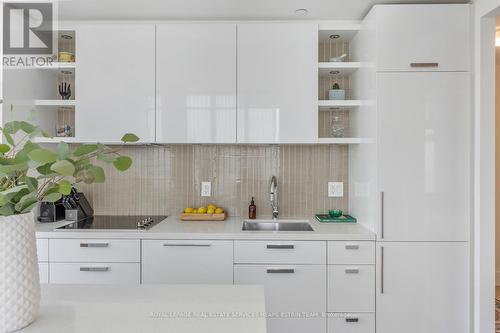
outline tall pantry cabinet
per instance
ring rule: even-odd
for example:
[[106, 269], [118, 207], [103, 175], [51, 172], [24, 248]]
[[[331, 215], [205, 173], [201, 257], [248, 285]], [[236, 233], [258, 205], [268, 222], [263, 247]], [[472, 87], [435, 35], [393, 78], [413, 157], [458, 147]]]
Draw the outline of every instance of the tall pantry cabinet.
[[[372, 64], [362, 70], [360, 76], [366, 79], [366, 99], [374, 101], [365, 107], [376, 114], [374, 125], [375, 141], [371, 152], [356, 152], [361, 156], [371, 154], [378, 160], [373, 175], [372, 209], [378, 213], [372, 223], [377, 231], [376, 331], [386, 333], [415, 333], [470, 332], [469, 267], [470, 188], [470, 99], [469, 46], [470, 6], [465, 4], [455, 5], [376, 5], [368, 14], [357, 37], [363, 60]], [[356, 207], [356, 197], [352, 207]]]

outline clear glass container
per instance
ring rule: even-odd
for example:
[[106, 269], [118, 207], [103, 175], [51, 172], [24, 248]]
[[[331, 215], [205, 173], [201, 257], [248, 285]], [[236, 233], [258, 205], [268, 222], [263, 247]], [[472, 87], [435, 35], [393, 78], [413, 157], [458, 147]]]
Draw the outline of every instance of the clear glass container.
[[332, 118], [330, 125], [330, 136], [336, 138], [340, 138], [344, 136], [346, 125], [345, 127], [345, 122], [343, 118], [339, 115], [334, 115]]

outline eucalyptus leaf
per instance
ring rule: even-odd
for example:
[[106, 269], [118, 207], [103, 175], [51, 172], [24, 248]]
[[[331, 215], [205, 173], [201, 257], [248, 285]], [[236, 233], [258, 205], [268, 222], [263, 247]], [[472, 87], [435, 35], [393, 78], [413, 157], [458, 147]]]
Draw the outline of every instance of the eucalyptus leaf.
[[15, 205], [11, 203], [7, 203], [5, 204], [0, 206], [0, 215], [3, 216], [7, 216], [14, 215], [15, 213]]
[[44, 202], [55, 202], [62, 198], [62, 194], [60, 193], [52, 193], [45, 195], [42, 200]]
[[32, 177], [24, 176], [22, 180], [27, 186], [30, 191], [35, 192], [37, 191], [38, 187], [38, 181], [36, 178]]
[[135, 142], [139, 141], [139, 137], [134, 134], [130, 133], [126, 133], [121, 139], [121, 141], [125, 143], [128, 142]]
[[57, 151], [58, 157], [60, 160], [64, 160], [68, 158], [70, 153], [69, 150], [69, 145], [65, 142], [59, 142], [57, 146]]
[[11, 121], [13, 122], [6, 123], [3, 128], [4, 135], [5, 134], [10, 134], [12, 135], [18, 132], [21, 127], [21, 122], [17, 121]]
[[63, 181], [58, 182], [58, 191], [63, 195], [68, 195], [71, 193], [72, 185], [69, 181], [65, 180], [61, 180]]
[[3, 134], [7, 142], [12, 146], [16, 145], [15, 144], [14, 140], [10, 134], [5, 132], [4, 130]]
[[37, 200], [36, 196], [32, 193], [29, 193], [25, 195], [15, 204], [15, 207], [16, 211], [24, 211], [26, 208], [31, 206], [31, 208], [33, 204], [37, 202]]
[[19, 122], [19, 128], [27, 134], [29, 134], [33, 133], [36, 129], [37, 127], [27, 122], [23, 121]]
[[75, 166], [70, 162], [66, 160], [60, 160], [51, 165], [50, 169], [55, 172], [64, 176], [71, 176], [74, 174], [75, 170]]
[[98, 146], [95, 144], [84, 144], [79, 146], [78, 146], [73, 153], [73, 155], [79, 157], [94, 152], [98, 149]]
[[97, 166], [94, 166], [90, 168], [89, 171], [92, 175], [94, 179], [94, 182], [99, 183], [103, 183], [105, 180], [105, 175], [104, 171], [101, 167]]
[[49, 150], [45, 149], [36, 149], [29, 152], [28, 155], [29, 158], [34, 161], [43, 164], [45, 164], [53, 162], [57, 160], [57, 154]]
[[3, 153], [4, 154], [10, 151], [10, 149], [11, 149], [9, 145], [5, 144], [0, 144], [0, 153]]
[[115, 156], [107, 154], [98, 154], [97, 157], [98, 160], [108, 163], [113, 163], [117, 158], [117, 156]]
[[117, 170], [122, 171], [129, 169], [132, 164], [132, 160], [130, 157], [126, 156], [119, 156], [113, 163], [113, 164]]

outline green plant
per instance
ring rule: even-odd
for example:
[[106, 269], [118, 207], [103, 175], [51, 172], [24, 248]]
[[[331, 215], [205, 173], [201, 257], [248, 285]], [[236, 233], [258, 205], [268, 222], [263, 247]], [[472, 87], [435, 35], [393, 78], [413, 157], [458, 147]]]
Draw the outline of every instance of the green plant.
[[340, 89], [340, 87], [338, 83], [334, 83], [332, 87], [332, 90], [336, 90]]
[[[14, 121], [5, 124], [0, 130], [6, 143], [0, 144], [0, 215], [5, 216], [29, 212], [39, 201], [55, 202], [65, 195], [69, 194], [73, 185], [82, 182], [88, 184], [105, 182], [105, 174], [103, 168], [95, 164], [96, 161], [113, 164], [118, 171], [125, 171], [133, 164], [130, 157], [119, 154], [118, 149], [114, 149], [102, 144], [82, 144], [71, 150], [67, 143], [60, 142], [55, 150], [46, 149], [30, 140], [35, 136], [48, 136], [36, 126], [24, 121]], [[121, 138], [122, 142], [136, 142], [140, 139], [134, 134], [128, 133]]]

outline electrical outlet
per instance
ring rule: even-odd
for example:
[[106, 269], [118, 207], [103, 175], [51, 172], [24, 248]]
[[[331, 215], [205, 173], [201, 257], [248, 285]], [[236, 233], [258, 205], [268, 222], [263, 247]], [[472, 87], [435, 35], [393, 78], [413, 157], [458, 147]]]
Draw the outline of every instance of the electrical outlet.
[[201, 185], [201, 196], [204, 197], [210, 197], [211, 195], [211, 182], [202, 182]]
[[328, 182], [328, 197], [343, 197], [343, 182]]

